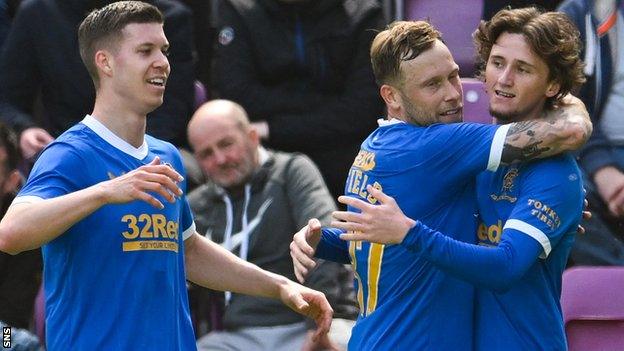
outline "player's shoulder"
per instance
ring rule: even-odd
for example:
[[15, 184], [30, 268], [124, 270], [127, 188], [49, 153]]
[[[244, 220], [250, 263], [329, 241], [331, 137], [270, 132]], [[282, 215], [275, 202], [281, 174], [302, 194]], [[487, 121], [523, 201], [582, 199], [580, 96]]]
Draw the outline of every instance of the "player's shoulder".
[[172, 162], [176, 169], [178, 169], [183, 166], [182, 156], [178, 148], [171, 143], [154, 137], [150, 135], [146, 134], [145, 137], [145, 141], [147, 144], [149, 149], [149, 153], [154, 154], [152, 155], [160, 156], [162, 161], [167, 162]]
[[94, 138], [96, 134], [92, 132], [89, 128], [82, 124], [78, 123], [67, 130], [52, 142], [46, 146], [42, 153], [42, 155], [47, 152], [62, 153], [87, 153], [93, 150], [93, 146], [96, 141]]
[[145, 140], [150, 150], [155, 151], [164, 152], [174, 154], [179, 154], [179, 151], [176, 146], [169, 142], [159, 139], [148, 134], [145, 135]]
[[580, 170], [576, 161], [573, 156], [567, 153], [565, 153], [546, 158], [535, 160], [526, 164], [525, 168], [528, 174], [538, 172], [544, 176], [548, 176], [555, 177], [561, 175], [566, 175], [572, 173], [580, 175]]
[[465, 123], [450, 123], [449, 124], [437, 123], [429, 126], [423, 131], [423, 135], [432, 139], [442, 141], [453, 138], [457, 138], [459, 140], [472, 137], [481, 137], [488, 134], [494, 135], [494, 133], [501, 127], [498, 125], [471, 123]]
[[532, 187], [540, 188], [544, 191], [557, 193], [571, 200], [582, 196], [583, 181], [581, 172], [575, 160], [571, 155], [564, 154], [548, 158], [534, 161], [526, 164], [520, 173], [524, 175], [524, 181]]

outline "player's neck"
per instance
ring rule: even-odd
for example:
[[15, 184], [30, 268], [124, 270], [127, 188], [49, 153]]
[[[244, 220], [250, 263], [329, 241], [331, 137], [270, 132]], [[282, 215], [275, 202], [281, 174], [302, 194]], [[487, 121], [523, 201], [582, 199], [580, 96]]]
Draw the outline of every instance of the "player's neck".
[[146, 125], [146, 115], [124, 108], [124, 104], [111, 103], [100, 98], [96, 97], [96, 102], [92, 114], [92, 116], [105, 126], [116, 135], [131, 145], [138, 148], [143, 144], [144, 140]]

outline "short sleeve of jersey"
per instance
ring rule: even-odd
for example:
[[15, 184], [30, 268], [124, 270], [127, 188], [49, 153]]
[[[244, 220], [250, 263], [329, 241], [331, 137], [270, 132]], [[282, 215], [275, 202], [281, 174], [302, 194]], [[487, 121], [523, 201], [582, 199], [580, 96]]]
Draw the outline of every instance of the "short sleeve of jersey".
[[188, 239], [196, 230], [191, 209], [186, 196], [184, 196], [179, 200], [183, 202], [181, 208], [180, 221], [180, 225], [183, 230], [183, 240]]
[[20, 191], [14, 202], [28, 202], [27, 199], [33, 197], [43, 199], [55, 198], [73, 192], [91, 185], [86, 183], [86, 176], [85, 171], [88, 165], [84, 158], [78, 153], [74, 146], [63, 142], [56, 142], [47, 147], [36, 162], [30, 174], [25, 186]]
[[443, 128], [437, 133], [436, 140], [432, 145], [438, 150], [432, 150], [432, 156], [444, 160], [455, 167], [478, 172], [485, 170], [494, 171], [499, 167], [501, 160], [504, 143], [509, 125], [498, 126], [494, 125], [487, 125], [468, 123], [449, 124], [447, 128]]
[[196, 228], [191, 208], [187, 196], [187, 175], [182, 160], [182, 158], [178, 150], [172, 145], [168, 143], [169, 152], [173, 162], [173, 165], [176, 170], [184, 179], [179, 185], [181, 188], [184, 194], [178, 201], [181, 201], [180, 216], [179, 224], [182, 229], [182, 236], [183, 240], [188, 239], [196, 230]]
[[583, 192], [580, 172], [571, 158], [566, 163], [565, 158], [558, 158], [539, 161], [532, 163], [524, 174], [519, 197], [509, 218], [506, 222], [504, 229], [513, 229], [524, 233], [539, 242], [543, 249], [540, 258], [546, 258], [564, 234], [575, 229], [580, 221], [583, 202]]

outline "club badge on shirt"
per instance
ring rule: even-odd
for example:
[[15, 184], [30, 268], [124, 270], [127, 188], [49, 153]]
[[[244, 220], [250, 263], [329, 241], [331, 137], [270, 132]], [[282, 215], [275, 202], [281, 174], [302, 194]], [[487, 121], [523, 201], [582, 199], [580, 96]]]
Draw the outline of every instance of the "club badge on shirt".
[[519, 173], [518, 168], [510, 168], [503, 178], [503, 184], [499, 195], [491, 194], [490, 196], [494, 201], [498, 201], [505, 200], [513, 203], [517, 201], [517, 197], [510, 195], [512, 191], [514, 186], [514, 182], [517, 177]]

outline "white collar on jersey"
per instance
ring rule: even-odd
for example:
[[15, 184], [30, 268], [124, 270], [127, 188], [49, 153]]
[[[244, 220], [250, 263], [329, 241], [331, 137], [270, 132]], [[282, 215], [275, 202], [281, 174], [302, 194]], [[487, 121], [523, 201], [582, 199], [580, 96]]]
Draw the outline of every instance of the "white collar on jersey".
[[378, 119], [377, 122], [380, 128], [381, 127], [392, 125], [402, 123], [406, 123], [406, 122], [399, 119], [397, 119], [393, 117], [392, 117], [388, 119]]
[[138, 148], [136, 148], [119, 137], [110, 130], [104, 125], [91, 115], [87, 114], [81, 122], [103, 139], [112, 146], [121, 151], [139, 160], [143, 160], [148, 154], [148, 146], [145, 137], [143, 144]]

